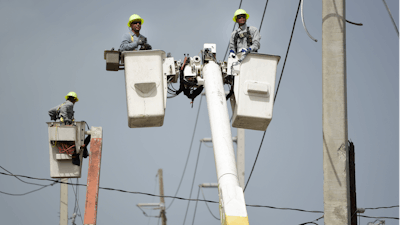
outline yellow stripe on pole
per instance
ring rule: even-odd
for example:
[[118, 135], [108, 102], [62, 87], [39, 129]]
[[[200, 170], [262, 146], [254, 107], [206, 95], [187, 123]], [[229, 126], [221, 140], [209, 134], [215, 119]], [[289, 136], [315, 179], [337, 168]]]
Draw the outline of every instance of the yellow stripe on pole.
[[226, 216], [225, 219], [225, 221], [224, 225], [249, 225], [248, 218], [249, 217], [233, 216]]

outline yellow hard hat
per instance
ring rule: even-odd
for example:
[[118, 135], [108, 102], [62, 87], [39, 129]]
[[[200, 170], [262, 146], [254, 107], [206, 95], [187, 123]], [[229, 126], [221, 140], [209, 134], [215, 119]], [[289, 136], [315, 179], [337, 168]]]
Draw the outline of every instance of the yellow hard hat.
[[144, 22], [144, 21], [139, 15], [135, 14], [134, 14], [130, 16], [129, 20], [127, 26], [128, 24], [128, 28], [129, 26], [130, 28], [132, 21], [140, 19], [141, 20], [141, 24], [145, 23]]
[[65, 97], [66, 101], [67, 100], [69, 96], [74, 97], [77, 103], [79, 100], [76, 93], [74, 92], [69, 92]]
[[245, 10], [241, 9], [237, 9], [239, 10], [236, 10], [234, 14], [233, 21], [236, 22], [236, 16], [238, 15], [245, 14], [246, 16], [246, 21], [249, 17], [249, 13], [248, 15]]

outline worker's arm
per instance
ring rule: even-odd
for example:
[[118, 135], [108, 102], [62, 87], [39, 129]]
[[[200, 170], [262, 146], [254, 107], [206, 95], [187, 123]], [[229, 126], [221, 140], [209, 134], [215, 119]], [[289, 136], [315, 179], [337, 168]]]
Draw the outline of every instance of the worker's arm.
[[253, 27], [250, 27], [250, 32], [252, 36], [252, 45], [250, 47], [252, 52], [257, 51], [259, 48], [260, 50], [260, 42], [261, 36], [257, 28]]
[[232, 32], [229, 43], [229, 52], [237, 53], [235, 51], [235, 50], [234, 35], [235, 37], [236, 31], [235, 31], [233, 32]]
[[57, 112], [58, 106], [57, 106], [53, 108], [51, 108], [48, 112], [48, 113], [50, 117], [50, 119], [56, 121], [57, 117]]
[[138, 46], [138, 42], [139, 38], [135, 36], [133, 38], [134, 39], [132, 43], [132, 37], [129, 33], [125, 34], [124, 33], [120, 47], [120, 51], [130, 51], [135, 50]]

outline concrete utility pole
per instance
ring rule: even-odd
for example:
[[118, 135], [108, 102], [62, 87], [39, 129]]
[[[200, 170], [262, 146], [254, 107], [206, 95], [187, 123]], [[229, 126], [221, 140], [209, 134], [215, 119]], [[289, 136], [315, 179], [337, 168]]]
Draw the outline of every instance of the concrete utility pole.
[[238, 176], [239, 184], [242, 189], [244, 189], [245, 183], [245, 129], [239, 128], [237, 130], [237, 150], [236, 157]]
[[323, 112], [323, 147], [324, 195], [324, 220], [326, 225], [351, 224], [350, 201], [349, 174], [348, 161], [348, 132], [347, 109], [346, 59], [346, 29], [345, 0], [324, 0], [322, 3], [322, 58]]
[[88, 168], [87, 187], [86, 199], [84, 221], [84, 225], [95, 225], [97, 222], [97, 215], [99, 191], [100, 173], [101, 164], [102, 148], [102, 127], [93, 127], [87, 133], [91, 135], [90, 148], [89, 164]]
[[167, 221], [165, 213], [165, 201], [163, 196], [164, 196], [163, 178], [163, 171], [164, 170], [160, 169], [158, 171], [159, 182], [160, 188], [160, 213], [162, 221], [162, 225], [166, 225], [167, 224], [166, 221]]
[[209, 61], [203, 68], [203, 76], [205, 81], [204, 85], [206, 90], [207, 102], [210, 122], [217, 175], [219, 189], [221, 224], [227, 225], [236, 224], [244, 225], [249, 224], [247, 212], [244, 197], [243, 190], [239, 185], [233, 145], [228, 113], [227, 105], [225, 97], [225, 92], [223, 86], [221, 68], [213, 61]]
[[[245, 129], [239, 128], [237, 128], [237, 137], [232, 137], [232, 142], [236, 142], [237, 146], [236, 159], [236, 163], [238, 176], [239, 184], [242, 189], [244, 189], [245, 181]], [[212, 142], [212, 138], [204, 138], [199, 141], [206, 142]]]
[[68, 225], [68, 184], [65, 184], [68, 182], [68, 178], [61, 178], [61, 182], [60, 195], [60, 225]]

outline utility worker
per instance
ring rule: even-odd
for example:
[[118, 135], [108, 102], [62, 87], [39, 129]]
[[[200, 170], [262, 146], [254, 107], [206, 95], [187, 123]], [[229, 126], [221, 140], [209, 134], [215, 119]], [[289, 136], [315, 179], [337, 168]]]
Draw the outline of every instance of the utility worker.
[[245, 10], [239, 9], [235, 11], [233, 19], [234, 22], [238, 23], [239, 28], [233, 32], [232, 32], [229, 45], [230, 52], [228, 56], [234, 58], [236, 54], [240, 52], [245, 53], [256, 52], [260, 47], [260, 42], [261, 36], [257, 28], [251, 26], [247, 26], [246, 22], [249, 17]]
[[140, 50], [150, 50], [153, 48], [147, 42], [147, 38], [144, 36], [140, 34], [141, 27], [144, 21], [139, 15], [135, 14], [134, 14], [132, 15], [131, 15], [128, 22], [129, 32], [129, 33], [123, 35], [121, 46], [120, 44], [120, 51], [127, 51], [138, 50], [138, 47], [141, 46]]
[[48, 111], [49, 115], [51, 119], [57, 122], [61, 122], [67, 125], [71, 125], [74, 120], [74, 113], [73, 108], [75, 103], [79, 101], [79, 100], [76, 93], [74, 92], [69, 92], [65, 97], [66, 101], [60, 105], [53, 108]]

